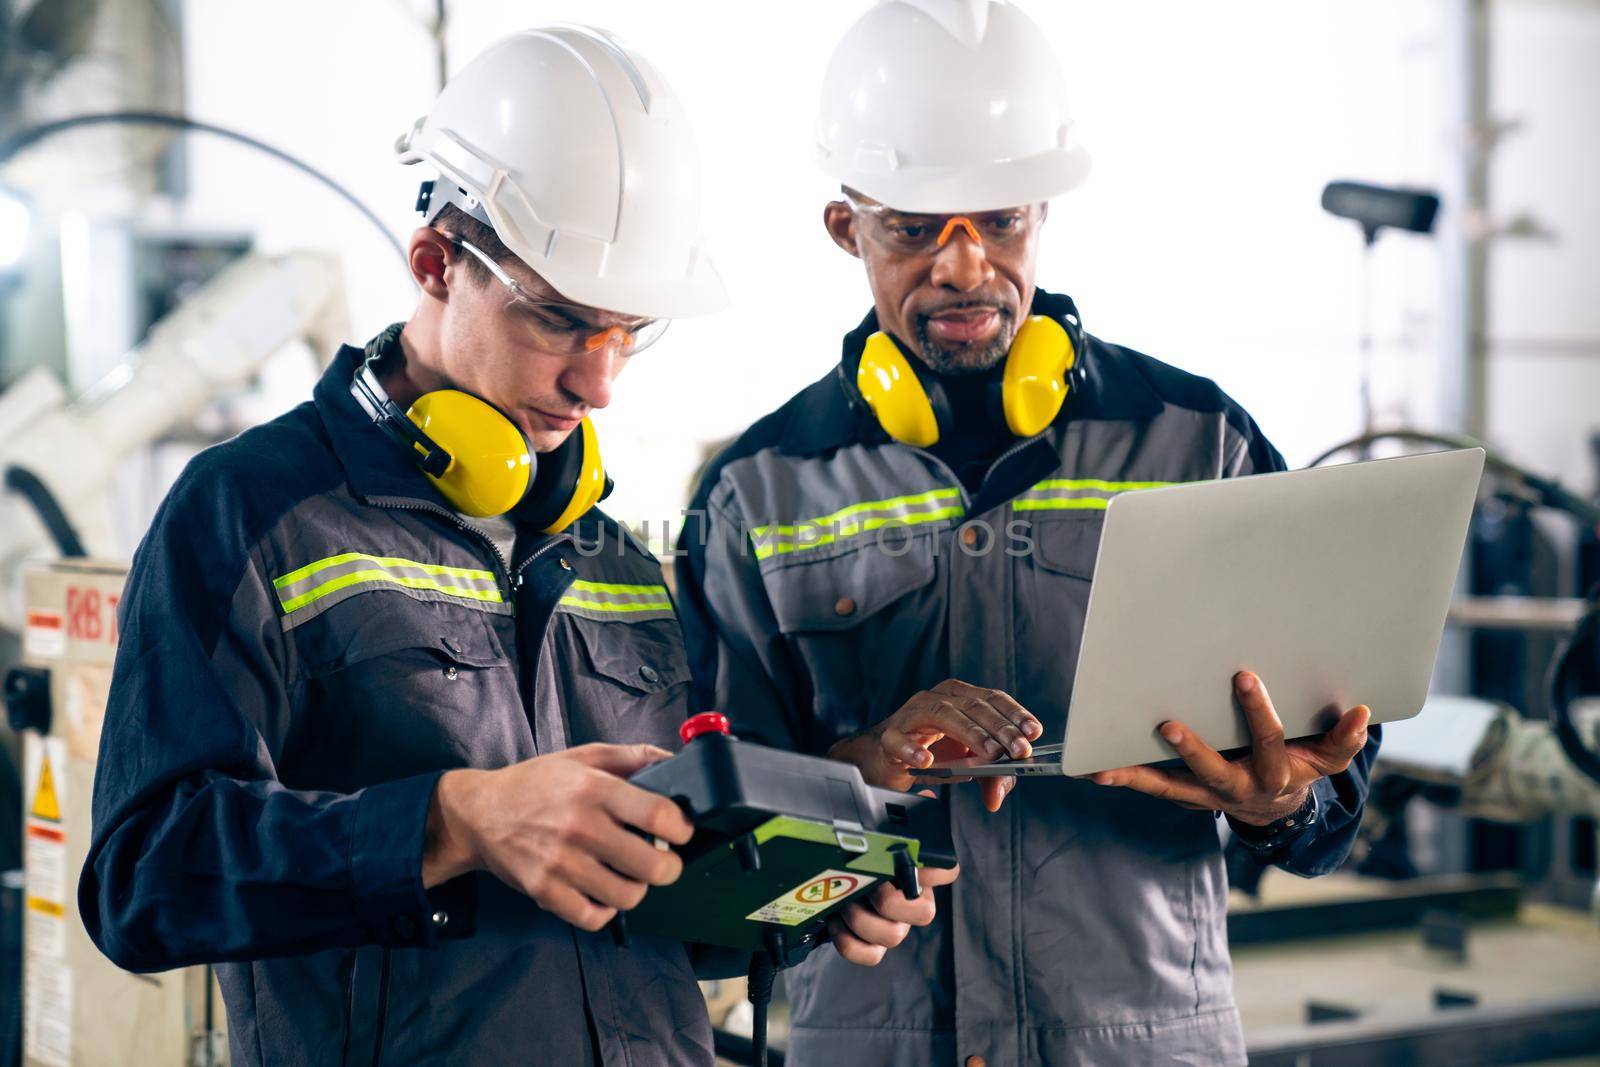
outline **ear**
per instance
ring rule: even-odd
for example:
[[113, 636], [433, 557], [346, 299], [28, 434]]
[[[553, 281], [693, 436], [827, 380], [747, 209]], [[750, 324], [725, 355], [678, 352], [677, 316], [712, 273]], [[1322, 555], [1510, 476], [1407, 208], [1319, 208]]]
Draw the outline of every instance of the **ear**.
[[419, 227], [411, 236], [407, 251], [408, 265], [415, 281], [424, 294], [440, 302], [447, 302], [449, 285], [446, 274], [457, 258], [456, 249], [444, 235], [432, 227]]
[[853, 256], [861, 258], [858, 240], [856, 213], [846, 201], [836, 199], [825, 206], [823, 214], [824, 226], [834, 243]]

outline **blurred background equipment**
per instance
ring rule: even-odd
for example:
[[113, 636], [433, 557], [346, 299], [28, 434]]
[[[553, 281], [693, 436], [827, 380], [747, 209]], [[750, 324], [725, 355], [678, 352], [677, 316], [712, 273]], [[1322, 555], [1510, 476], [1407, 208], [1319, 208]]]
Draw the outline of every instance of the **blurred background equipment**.
[[[193, 967], [151, 975], [134, 975], [116, 968], [90, 941], [77, 912], [76, 881], [88, 850], [93, 772], [117, 639], [116, 608], [126, 575], [125, 566], [78, 560], [30, 569], [24, 577], [28, 625], [23, 664], [7, 678], [7, 714], [23, 741], [25, 881], [22, 906], [23, 1063], [30, 1067], [51, 1067], [58, 1064], [139, 1064], [154, 1067], [212, 1067], [226, 1062], [226, 1033], [220, 994], [210, 967]], [[0, 902], [0, 918], [9, 910]]]
[[1349, 181], [1334, 181], [1324, 188], [1321, 201], [1323, 209], [1331, 214], [1356, 221], [1361, 228], [1363, 240], [1359, 351], [1360, 365], [1360, 395], [1363, 429], [1371, 433], [1375, 420], [1373, 385], [1374, 335], [1374, 271], [1372, 250], [1382, 229], [1389, 228], [1431, 235], [1440, 204], [1438, 194], [1428, 191], [1391, 188]]

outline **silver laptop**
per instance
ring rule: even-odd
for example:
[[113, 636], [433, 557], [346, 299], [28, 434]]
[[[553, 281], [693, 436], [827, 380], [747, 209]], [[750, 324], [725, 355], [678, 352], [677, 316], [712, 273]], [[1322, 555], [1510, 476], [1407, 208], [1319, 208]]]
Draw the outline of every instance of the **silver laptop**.
[[1248, 750], [1252, 738], [1232, 692], [1232, 675], [1245, 668], [1262, 677], [1290, 739], [1323, 733], [1336, 713], [1366, 703], [1376, 723], [1408, 718], [1421, 711], [1428, 689], [1484, 463], [1483, 449], [1467, 449], [1132, 492], [1113, 498], [1106, 514], [1063, 742], [1035, 747], [1029, 760], [951, 760], [920, 772], [927, 776], [1079, 774], [1176, 758], [1155, 730], [1163, 722], [1178, 718], [1219, 751]]

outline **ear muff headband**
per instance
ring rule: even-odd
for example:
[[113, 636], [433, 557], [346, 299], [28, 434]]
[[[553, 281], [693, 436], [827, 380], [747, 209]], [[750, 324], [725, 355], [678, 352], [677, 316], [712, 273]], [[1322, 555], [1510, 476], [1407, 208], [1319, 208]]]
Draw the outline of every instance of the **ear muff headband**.
[[376, 425], [401, 445], [415, 452], [415, 460], [425, 473], [436, 476], [442, 474], [449, 465], [451, 457], [417, 425], [409, 420], [401, 409], [390, 398], [378, 382], [370, 358], [360, 368], [352, 383], [351, 392]]
[[[1014, 435], [1027, 438], [1045, 430], [1057, 416], [1069, 395], [1079, 360], [1072, 338], [1062, 324], [1047, 315], [1027, 316], [1014, 337], [1003, 367], [997, 413]], [[889, 335], [879, 330], [870, 336], [863, 347], [856, 374], [856, 389], [886, 433], [893, 439], [914, 447], [931, 447], [948, 427], [950, 409], [935, 378], [922, 372]]]
[[587, 417], [556, 451], [539, 458], [518, 425], [491, 404], [469, 393], [451, 389], [437, 390], [423, 395], [404, 413], [381, 386], [373, 370], [374, 357], [365, 361], [352, 382], [352, 393], [376, 424], [403, 448], [450, 505], [467, 516], [482, 518], [517, 512], [519, 518], [546, 533], [560, 533], [606, 496], [610, 483], [605, 474], [596, 432]]

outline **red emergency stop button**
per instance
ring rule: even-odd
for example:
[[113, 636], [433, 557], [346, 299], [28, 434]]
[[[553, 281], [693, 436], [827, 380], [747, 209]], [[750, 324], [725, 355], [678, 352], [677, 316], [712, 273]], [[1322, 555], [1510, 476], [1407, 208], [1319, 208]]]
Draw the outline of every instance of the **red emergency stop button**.
[[714, 733], [730, 734], [730, 723], [726, 716], [718, 712], [704, 712], [693, 716], [680, 725], [679, 736], [685, 745], [702, 734]]

